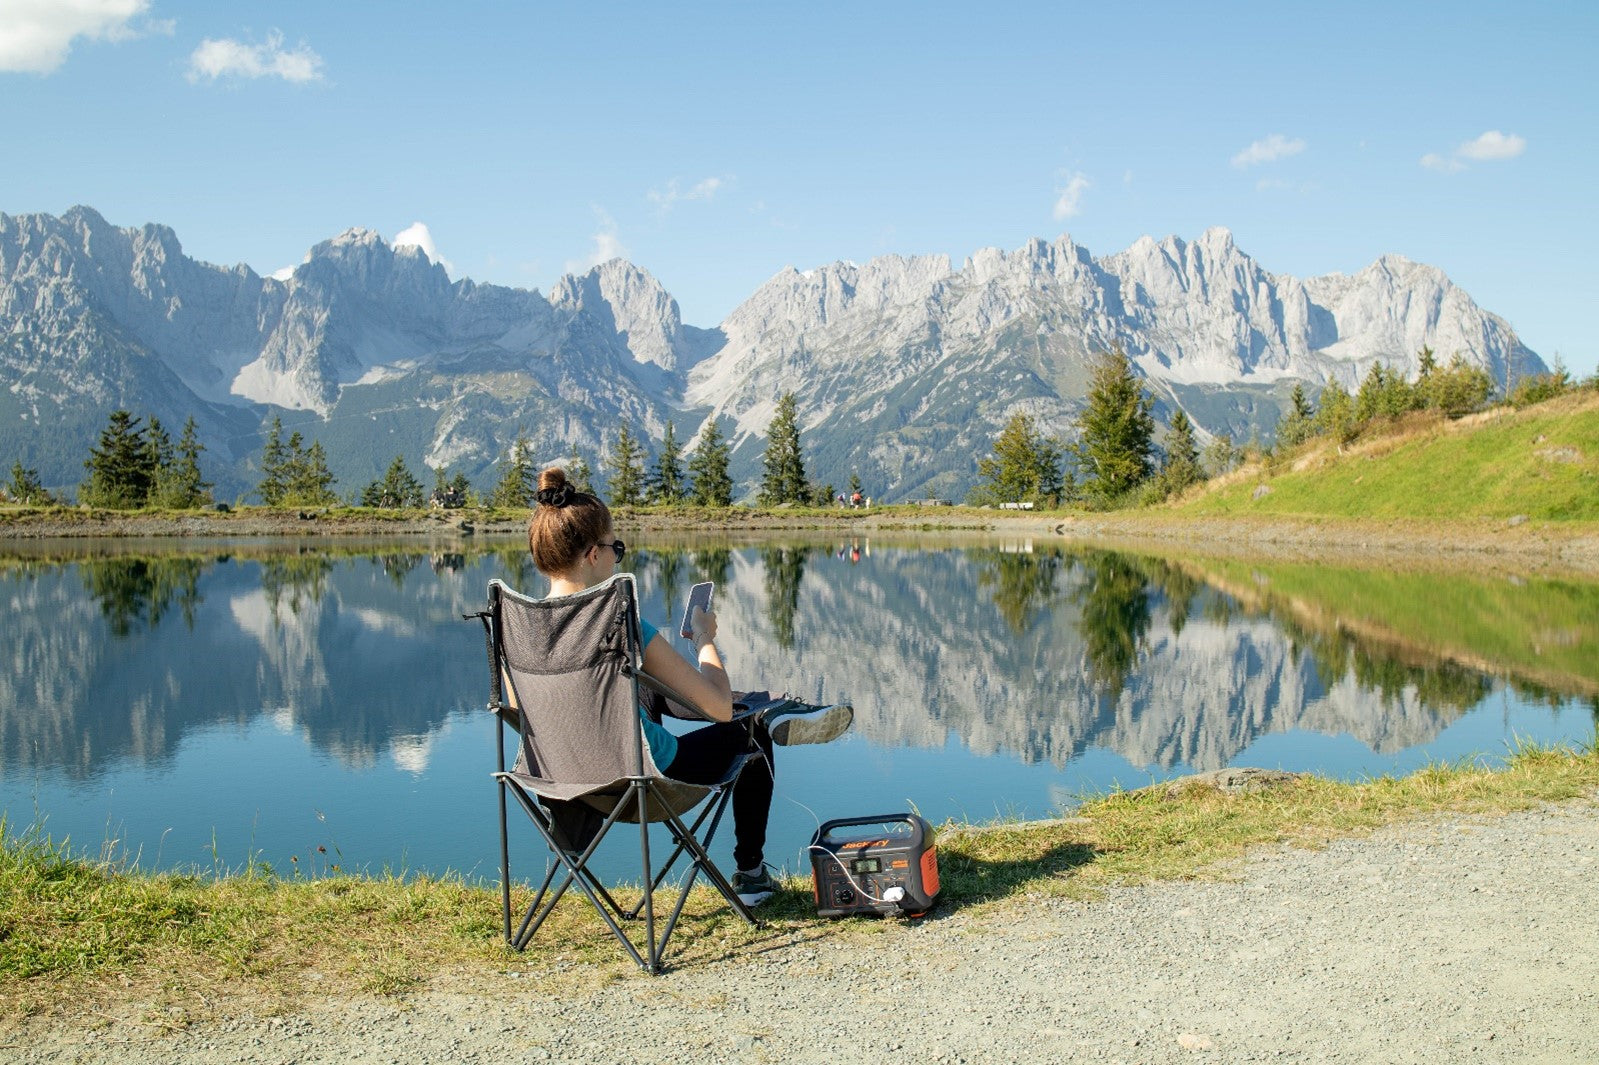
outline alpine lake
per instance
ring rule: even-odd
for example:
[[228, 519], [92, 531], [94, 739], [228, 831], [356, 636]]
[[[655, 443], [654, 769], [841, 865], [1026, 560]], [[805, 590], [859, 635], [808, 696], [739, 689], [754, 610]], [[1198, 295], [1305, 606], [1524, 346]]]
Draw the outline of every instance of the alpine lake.
[[[791, 874], [809, 871], [806, 848], [821, 821], [916, 811], [933, 823], [1045, 818], [1069, 812], [1084, 797], [1222, 767], [1260, 766], [1353, 779], [1409, 772], [1432, 762], [1499, 761], [1520, 742], [1592, 744], [1599, 712], [1599, 582], [1406, 566], [1358, 566], [1123, 553], [1045, 537], [895, 533], [864, 538], [709, 534], [639, 537], [622, 528], [645, 617], [670, 634], [693, 582], [715, 580], [720, 644], [736, 686], [855, 706], [855, 727], [834, 744], [779, 749], [767, 861]], [[68, 840], [75, 853], [144, 869], [291, 876], [456, 874], [485, 884], [499, 877], [494, 731], [482, 626], [461, 616], [481, 609], [493, 577], [537, 596], [546, 590], [521, 541], [486, 539], [335, 540], [78, 540], [0, 545], [5, 657], [0, 665], [0, 804], [6, 832]], [[605, 856], [610, 878], [637, 880], [636, 851]], [[522, 826], [523, 874], [543, 861]], [[713, 853], [727, 862], [733, 833], [725, 826]]]

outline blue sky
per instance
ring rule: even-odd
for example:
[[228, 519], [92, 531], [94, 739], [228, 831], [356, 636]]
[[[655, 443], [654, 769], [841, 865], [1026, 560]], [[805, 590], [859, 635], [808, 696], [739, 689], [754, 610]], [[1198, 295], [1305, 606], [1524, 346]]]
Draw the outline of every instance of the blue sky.
[[979, 3], [756, 4], [206, 3], [165, 0], [0, 0], [0, 121], [6, 131], [0, 210], [13, 215], [90, 204], [117, 225], [170, 224], [194, 257], [271, 272], [298, 262], [310, 246], [354, 225], [428, 241], [455, 277], [547, 289], [563, 273], [620, 254], [653, 273], [679, 300], [686, 322], [711, 327], [777, 270], [892, 253], [965, 255], [1067, 232], [1098, 256], [1122, 250], [1143, 234], [1189, 238], [1220, 224], [1268, 270], [1301, 276], [1358, 270], [1389, 251], [1439, 266], [1541, 354], [1586, 375], [1599, 364], [1599, 214], [1591, 200], [1599, 146], [1599, 4]]

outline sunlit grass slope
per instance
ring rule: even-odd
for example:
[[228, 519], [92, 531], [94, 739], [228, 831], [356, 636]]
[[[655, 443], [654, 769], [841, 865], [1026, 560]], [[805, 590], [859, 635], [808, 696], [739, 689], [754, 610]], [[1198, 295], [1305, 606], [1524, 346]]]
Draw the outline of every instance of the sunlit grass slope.
[[1518, 516], [1547, 521], [1599, 521], [1599, 395], [1589, 389], [1519, 411], [1504, 409], [1452, 422], [1432, 420], [1403, 423], [1392, 433], [1338, 448], [1328, 440], [1317, 440], [1273, 463], [1249, 466], [1188, 495], [1175, 509], [1195, 515], [1240, 515], [1369, 518], [1509, 518]]

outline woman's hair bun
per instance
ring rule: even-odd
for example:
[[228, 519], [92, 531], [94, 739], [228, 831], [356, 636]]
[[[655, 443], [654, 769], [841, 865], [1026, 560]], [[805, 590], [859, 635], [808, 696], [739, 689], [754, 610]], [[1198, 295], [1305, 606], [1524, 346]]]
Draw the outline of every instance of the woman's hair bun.
[[536, 493], [536, 499], [539, 504], [560, 508], [567, 506], [578, 493], [567, 481], [564, 470], [558, 467], [548, 467], [540, 473], [539, 487]]

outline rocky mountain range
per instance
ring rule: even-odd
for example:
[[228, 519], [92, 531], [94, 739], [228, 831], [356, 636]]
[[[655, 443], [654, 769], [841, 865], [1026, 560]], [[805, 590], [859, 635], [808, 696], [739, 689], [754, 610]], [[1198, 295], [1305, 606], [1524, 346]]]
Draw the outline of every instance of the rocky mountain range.
[[542, 462], [580, 453], [597, 471], [623, 423], [655, 446], [671, 420], [681, 442], [717, 417], [734, 445], [734, 478], [752, 492], [777, 397], [796, 392], [809, 470], [815, 480], [840, 486], [856, 471], [871, 494], [886, 500], [963, 495], [997, 431], [1017, 409], [1033, 413], [1043, 430], [1070, 439], [1094, 354], [1117, 344], [1135, 359], [1162, 419], [1180, 407], [1207, 433], [1268, 437], [1294, 382], [1313, 394], [1332, 378], [1353, 386], [1376, 361], [1413, 374], [1422, 345], [1485, 367], [1497, 381], [1546, 369], [1510, 328], [1432, 267], [1387, 255], [1355, 274], [1298, 279], [1265, 271], [1217, 227], [1193, 241], [1142, 239], [1121, 253], [1096, 258], [1069, 238], [977, 252], [956, 268], [946, 256], [891, 257], [776, 274], [713, 329], [685, 325], [673, 297], [647, 272], [621, 259], [560, 279], [549, 293], [455, 280], [415, 246], [392, 247], [374, 232], [356, 228], [315, 246], [284, 280], [190, 259], [169, 227], [117, 228], [86, 206], [59, 215], [0, 215], [0, 459], [38, 469], [47, 486], [76, 486], [90, 445], [114, 407], [157, 416], [173, 430], [194, 415], [221, 499], [250, 491], [266, 424], [274, 416], [324, 444], [341, 493], [355, 494], [399, 453], [416, 470], [448, 467], [487, 489], [520, 431]]

